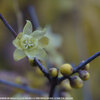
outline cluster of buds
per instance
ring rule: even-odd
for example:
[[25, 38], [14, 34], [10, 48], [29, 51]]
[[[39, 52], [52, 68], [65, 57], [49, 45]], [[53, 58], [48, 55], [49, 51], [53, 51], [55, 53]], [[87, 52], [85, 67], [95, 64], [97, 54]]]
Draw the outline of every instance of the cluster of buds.
[[72, 88], [79, 88], [83, 87], [83, 81], [85, 81], [89, 79], [90, 75], [88, 71], [87, 72], [88, 68], [89, 70], [90, 64], [85, 65], [83, 69], [81, 69], [78, 71], [78, 75], [73, 75], [74, 67], [73, 69], [72, 65], [68, 64], [63, 64], [63, 65], [58, 68], [60, 69], [55, 68], [51, 68], [49, 69], [49, 73], [51, 77], [56, 78], [60, 76], [61, 74], [66, 77], [69, 76], [71, 76], [69, 78], [63, 81], [62, 81], [61, 85], [63, 89], [64, 88], [67, 92], [68, 91], [72, 90]]

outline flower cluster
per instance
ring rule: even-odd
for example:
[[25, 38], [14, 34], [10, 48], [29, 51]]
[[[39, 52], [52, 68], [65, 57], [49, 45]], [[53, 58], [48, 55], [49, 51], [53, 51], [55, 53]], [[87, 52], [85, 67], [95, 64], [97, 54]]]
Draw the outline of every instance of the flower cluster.
[[58, 76], [59, 78], [58, 73], [58, 69], [60, 73], [59, 76], [61, 74], [66, 77], [67, 76], [71, 76], [69, 78], [61, 83], [62, 87], [63, 88], [68, 91], [72, 89], [73, 88], [81, 88], [83, 85], [83, 81], [84, 81], [88, 80], [90, 75], [89, 74], [87, 70], [88, 70], [90, 65], [88, 63], [85, 67], [84, 65], [84, 68], [78, 71], [78, 74], [80, 75], [71, 75], [73, 74], [73, 70], [74, 70], [72, 66], [69, 64], [63, 64], [63, 65], [58, 68], [60, 69], [52, 68], [51, 68], [49, 72], [50, 74], [53, 78]]

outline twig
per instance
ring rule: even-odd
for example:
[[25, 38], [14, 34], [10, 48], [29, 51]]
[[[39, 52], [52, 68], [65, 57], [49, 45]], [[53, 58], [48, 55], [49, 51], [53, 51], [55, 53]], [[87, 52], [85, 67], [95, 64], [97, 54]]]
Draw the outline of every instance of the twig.
[[82, 62], [76, 67], [75, 72], [78, 72], [76, 71], [82, 69], [85, 65], [89, 63], [93, 60], [99, 56], [100, 56], [100, 51], [96, 53], [83, 62]]
[[37, 66], [38, 64], [38, 66], [43, 73], [49, 80], [50, 82], [51, 78], [48, 72], [44, 67], [38, 60], [35, 56], [34, 61]]
[[50, 90], [49, 97], [53, 97], [55, 90], [57, 85], [56, 84], [52, 84]]
[[69, 78], [72, 74], [77, 73], [80, 69], [84, 68], [86, 64], [87, 64], [99, 56], [100, 56], [100, 51], [98, 52], [92, 56], [88, 58], [88, 59], [83, 62], [82, 62], [76, 67], [74, 69], [73, 73], [69, 76], [62, 76], [62, 77], [58, 79], [58, 85], [60, 83], [67, 78]]
[[13, 0], [13, 4], [14, 6], [15, 12], [17, 19], [18, 32], [18, 33], [22, 31], [23, 27], [23, 17], [22, 13], [19, 8], [19, 5], [18, 0]]
[[13, 29], [8, 23], [2, 15], [0, 13], [0, 18], [8, 29], [12, 32], [13, 36], [16, 37], [17, 35], [17, 34]]
[[29, 6], [28, 9], [30, 16], [32, 20], [32, 22], [34, 29], [36, 29], [40, 27], [40, 25], [37, 17], [36, 14], [35, 10], [33, 6]]
[[6, 81], [4, 80], [0, 80], [0, 83], [10, 86], [17, 88], [18, 88], [25, 91], [29, 93], [32, 93], [37, 95], [41, 95], [41, 96], [47, 93], [45, 93], [45, 92], [40, 90], [34, 89], [31, 88], [27, 86], [21, 85], [11, 82]]
[[50, 90], [49, 95], [49, 97], [53, 97], [53, 95], [54, 95], [57, 84], [57, 78], [52, 78]]

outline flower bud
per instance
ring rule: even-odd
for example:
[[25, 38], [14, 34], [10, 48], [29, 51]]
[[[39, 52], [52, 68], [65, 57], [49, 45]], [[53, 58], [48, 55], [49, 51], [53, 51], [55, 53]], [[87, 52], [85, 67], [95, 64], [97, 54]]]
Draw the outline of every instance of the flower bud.
[[40, 76], [43, 76], [44, 75], [42, 71], [41, 71], [39, 67], [35, 67], [35, 69], [36, 73]]
[[[30, 64], [34, 67], [38, 66], [37, 65], [34, 61], [35, 60], [29, 59], [28, 59]], [[42, 62], [40, 61], [42, 60], [38, 59], [39, 62]]]
[[34, 60], [29, 59], [29, 63], [33, 66], [36, 66], [36, 63], [35, 65]]
[[82, 80], [84, 80], [84, 81], [89, 79], [90, 75], [87, 71], [83, 70], [81, 71], [79, 71], [79, 75]]
[[[83, 70], [88, 70], [90, 68], [90, 64], [89, 63], [85, 65], [83, 69], [82, 67]], [[83, 60], [82, 62], [84, 62]]]
[[88, 63], [89, 64], [85, 65], [84, 70], [88, 70], [90, 68], [90, 64]]
[[58, 72], [57, 68], [50, 68], [49, 70], [49, 74], [54, 78], [58, 76]]
[[72, 78], [71, 76], [70, 83], [73, 88], [81, 88], [83, 85], [83, 81], [79, 78], [81, 77], [75, 76], [73, 76]]
[[60, 72], [65, 76], [72, 74], [73, 70], [72, 66], [69, 64], [63, 64], [60, 68]]
[[71, 84], [70, 86], [70, 81], [67, 79], [65, 80], [61, 83], [62, 88], [64, 88], [64, 90], [69, 91], [73, 90], [72, 89]]

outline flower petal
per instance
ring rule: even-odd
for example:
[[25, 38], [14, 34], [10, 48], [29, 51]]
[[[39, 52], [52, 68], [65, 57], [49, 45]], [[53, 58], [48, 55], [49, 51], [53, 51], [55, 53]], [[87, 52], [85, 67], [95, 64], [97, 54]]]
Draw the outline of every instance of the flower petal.
[[33, 60], [35, 56], [36, 57], [38, 57], [36, 58], [43, 60], [47, 58], [47, 54], [46, 53], [43, 49], [39, 48], [37, 48], [29, 51], [25, 51], [25, 53], [28, 57], [29, 59]]
[[40, 38], [46, 34], [46, 29], [41, 30], [43, 29], [38, 29], [32, 33], [31, 36], [33, 36], [35, 38]]
[[25, 57], [25, 55], [23, 51], [17, 49], [14, 51], [14, 55], [13, 56], [15, 61], [17, 61]]
[[24, 34], [28, 34], [32, 33], [32, 25], [30, 21], [28, 20], [27, 19], [26, 25], [24, 27], [23, 32]]
[[20, 40], [22, 37], [23, 33], [19, 33], [16, 38], [17, 39], [13, 40], [13, 45], [17, 48], [21, 50], [20, 41]]
[[47, 46], [49, 42], [49, 41], [48, 37], [45, 36], [41, 38], [40, 37], [39, 44], [42, 48], [43, 47]]
[[34, 48], [30, 50], [26, 50], [24, 51], [25, 53], [29, 59], [33, 60], [38, 51], [37, 50], [39, 49], [36, 48]]
[[38, 48], [37, 54], [34, 56], [37, 57], [39, 59], [43, 60], [47, 59], [47, 54], [45, 50], [44, 49]]

